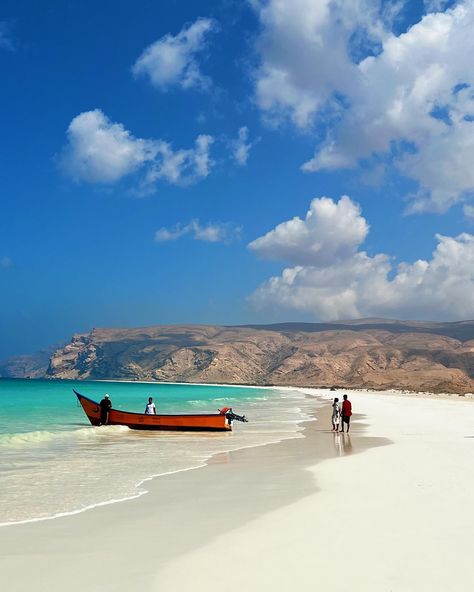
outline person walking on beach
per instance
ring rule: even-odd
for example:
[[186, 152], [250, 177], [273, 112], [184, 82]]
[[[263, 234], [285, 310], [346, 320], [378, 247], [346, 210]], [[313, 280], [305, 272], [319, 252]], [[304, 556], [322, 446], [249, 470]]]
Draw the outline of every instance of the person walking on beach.
[[339, 403], [339, 399], [335, 397], [332, 406], [333, 410], [332, 411], [332, 431], [336, 431], [336, 433], [339, 429], [340, 420], [341, 416], [341, 409]]
[[348, 399], [347, 393], [343, 395], [342, 412], [342, 423], [341, 427], [342, 427], [341, 431], [344, 432], [344, 424], [347, 424], [347, 433], [349, 433], [350, 423], [350, 418], [352, 414], [352, 407], [351, 403]]
[[154, 403], [152, 397], [148, 397], [148, 402], [145, 409], [145, 414], [154, 415], [156, 415], [156, 408]]
[[99, 425], [107, 425], [109, 412], [112, 407], [112, 403], [110, 399], [108, 394], [105, 394], [103, 399], [101, 400], [99, 404], [100, 408], [100, 421]]

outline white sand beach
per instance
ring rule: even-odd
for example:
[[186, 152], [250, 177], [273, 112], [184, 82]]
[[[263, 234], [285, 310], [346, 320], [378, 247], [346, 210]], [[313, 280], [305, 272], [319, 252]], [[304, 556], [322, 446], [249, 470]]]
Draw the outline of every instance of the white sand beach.
[[304, 437], [216, 456], [203, 468], [164, 476], [149, 482], [149, 493], [137, 499], [93, 509], [78, 515], [0, 529], [0, 589], [12, 591], [87, 591], [157, 590], [163, 591], [200, 590], [290, 590], [312, 591], [317, 588], [334, 591], [350, 589], [362, 592], [408, 592], [414, 590], [444, 591], [455, 585], [464, 588], [470, 572], [474, 517], [470, 509], [473, 485], [474, 403], [457, 397], [436, 398], [347, 391], [355, 412], [350, 436], [335, 435], [330, 432], [329, 403], [317, 413], [318, 421], [306, 423]]

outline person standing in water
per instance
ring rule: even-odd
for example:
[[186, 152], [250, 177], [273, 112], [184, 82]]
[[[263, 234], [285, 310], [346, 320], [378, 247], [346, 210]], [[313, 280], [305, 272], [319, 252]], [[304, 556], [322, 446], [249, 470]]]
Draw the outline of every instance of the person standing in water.
[[339, 429], [340, 420], [341, 416], [341, 411], [338, 398], [334, 398], [334, 400], [332, 406], [333, 409], [332, 414], [332, 431], [336, 431], [336, 433]]
[[347, 424], [347, 433], [349, 433], [350, 424], [350, 420], [352, 413], [352, 407], [351, 403], [348, 399], [347, 393], [343, 395], [342, 412], [342, 430], [340, 431], [344, 432], [344, 424]]
[[110, 399], [108, 394], [105, 394], [103, 399], [101, 400], [99, 404], [100, 408], [100, 420], [99, 425], [107, 425], [109, 413], [112, 407], [112, 403]]
[[148, 402], [145, 409], [145, 414], [154, 415], [156, 415], [156, 408], [154, 403], [152, 397], [148, 397]]

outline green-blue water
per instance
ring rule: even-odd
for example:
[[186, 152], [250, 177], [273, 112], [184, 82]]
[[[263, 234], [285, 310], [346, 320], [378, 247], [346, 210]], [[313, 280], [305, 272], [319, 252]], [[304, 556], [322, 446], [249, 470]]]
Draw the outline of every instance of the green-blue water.
[[113, 403], [114, 408], [143, 413], [148, 397], [152, 396], [157, 407], [157, 412], [169, 413], [192, 412], [196, 410], [214, 412], [226, 401], [231, 401], [238, 406], [239, 401], [266, 395], [266, 390], [200, 385], [128, 383], [114, 382], [53, 381], [37, 380], [8, 380], [0, 380], [0, 437], [5, 434], [14, 434], [47, 430], [73, 430], [82, 425], [87, 426], [89, 423], [77, 401], [73, 389], [94, 400], [100, 401], [104, 394], [108, 393]]
[[[314, 405], [301, 391], [200, 385], [21, 380], [0, 379], [0, 524], [40, 519], [76, 512], [101, 504], [131, 498], [145, 493], [143, 482], [153, 476], [202, 466], [212, 454], [250, 446], [256, 446], [298, 435], [299, 425]], [[238, 413], [246, 414], [251, 422], [247, 424], [236, 424], [232, 433], [194, 433], [139, 432], [120, 426], [91, 427], [72, 390], [99, 401], [105, 393], [109, 394], [115, 408], [143, 413], [149, 395], [153, 398], [159, 412], [167, 413], [194, 412], [213, 412], [228, 403]]]

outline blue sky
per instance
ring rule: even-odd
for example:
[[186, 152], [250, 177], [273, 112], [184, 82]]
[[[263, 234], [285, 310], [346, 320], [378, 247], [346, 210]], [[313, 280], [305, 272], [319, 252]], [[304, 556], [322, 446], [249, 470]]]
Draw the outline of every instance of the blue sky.
[[473, 159], [474, 153], [472, 38], [474, 2], [378, 2], [374, 0], [267, 0], [196, 2], [124, 2], [47, 2], [2, 2], [0, 16], [0, 131], [0, 194], [2, 209], [0, 220], [0, 356], [30, 352], [96, 326], [132, 326], [175, 323], [233, 324], [293, 320], [323, 320], [373, 316], [454, 320], [474, 317]]

